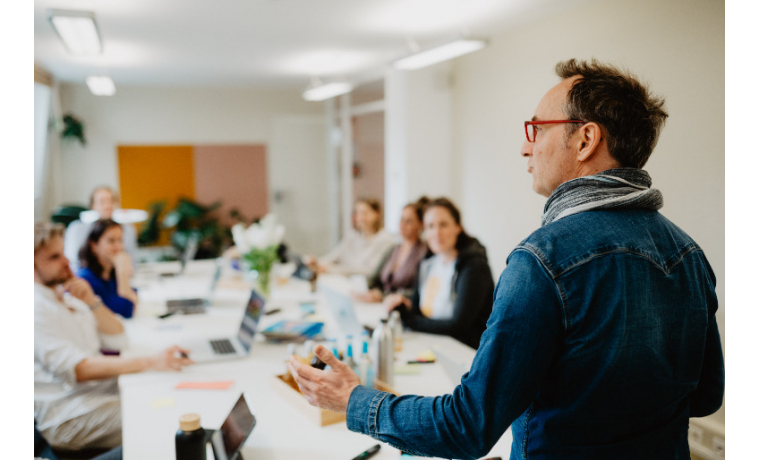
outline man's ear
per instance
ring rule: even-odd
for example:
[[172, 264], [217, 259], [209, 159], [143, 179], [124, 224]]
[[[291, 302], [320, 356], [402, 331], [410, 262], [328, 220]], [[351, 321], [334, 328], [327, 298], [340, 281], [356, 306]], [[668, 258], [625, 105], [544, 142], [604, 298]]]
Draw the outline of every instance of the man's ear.
[[603, 131], [600, 125], [594, 122], [590, 122], [583, 125], [575, 134], [575, 143], [577, 150], [577, 160], [580, 162], [585, 162], [591, 159], [598, 149], [602, 142]]

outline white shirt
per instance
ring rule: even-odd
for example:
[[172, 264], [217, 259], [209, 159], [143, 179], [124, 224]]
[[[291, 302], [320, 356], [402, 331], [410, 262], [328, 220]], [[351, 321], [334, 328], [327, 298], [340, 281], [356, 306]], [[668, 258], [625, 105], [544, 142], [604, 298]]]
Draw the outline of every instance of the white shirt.
[[86, 358], [101, 355], [100, 348], [120, 350], [127, 346], [126, 334], [108, 335], [98, 333], [94, 316], [87, 305], [73, 297], [67, 296], [63, 303], [58, 300], [53, 290], [36, 282], [34, 286], [35, 314], [34, 344], [35, 417], [41, 431], [61, 424], [76, 417], [98, 410], [103, 404], [120, 400], [116, 378], [76, 383], [75, 366]]
[[[71, 270], [76, 273], [79, 267], [79, 252], [81, 248], [85, 243], [93, 223], [85, 223], [80, 220], [75, 220], [67, 226], [64, 236], [64, 254], [70, 262]], [[124, 251], [129, 254], [132, 259], [134, 265], [136, 262], [137, 240], [137, 235], [134, 225], [130, 224], [121, 224], [123, 232], [123, 239]]]
[[421, 290], [420, 303], [420, 309], [425, 316], [436, 319], [449, 319], [453, 316], [452, 287], [452, 281], [455, 271], [455, 267], [456, 259], [446, 263], [441, 256], [435, 255], [429, 259], [430, 269], [424, 282]]
[[320, 263], [327, 265], [331, 272], [347, 275], [358, 274], [368, 276], [374, 274], [385, 256], [396, 244], [395, 238], [389, 233], [382, 229], [370, 237], [364, 237], [361, 233], [354, 231], [345, 236], [333, 250], [319, 259]]

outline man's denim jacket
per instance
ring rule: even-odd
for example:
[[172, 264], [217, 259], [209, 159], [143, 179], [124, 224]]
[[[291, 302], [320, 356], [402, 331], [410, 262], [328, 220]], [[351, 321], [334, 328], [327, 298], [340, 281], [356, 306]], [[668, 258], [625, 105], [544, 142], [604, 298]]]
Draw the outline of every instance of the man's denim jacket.
[[687, 429], [689, 417], [705, 416], [716, 411], [722, 404], [724, 385], [723, 356], [714, 312], [718, 309], [714, 275], [700, 247], [685, 232], [654, 210], [596, 210], [565, 217], [534, 232], [510, 254], [493, 296], [493, 310], [471, 367], [452, 394], [437, 397], [397, 396], [360, 386], [351, 393], [347, 413], [348, 429], [367, 434], [411, 454], [453, 458], [476, 458], [486, 455], [511, 424], [513, 437], [511, 459], [577, 458], [688, 459]]

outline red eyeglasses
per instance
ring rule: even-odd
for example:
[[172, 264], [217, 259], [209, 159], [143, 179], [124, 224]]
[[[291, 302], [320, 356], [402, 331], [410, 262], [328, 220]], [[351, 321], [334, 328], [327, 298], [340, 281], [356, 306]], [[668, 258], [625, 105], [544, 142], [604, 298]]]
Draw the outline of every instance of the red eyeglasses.
[[579, 123], [586, 123], [585, 121], [579, 120], [546, 120], [544, 121], [526, 121], [524, 122], [526, 138], [531, 143], [535, 142], [537, 131], [537, 125], [552, 124]]

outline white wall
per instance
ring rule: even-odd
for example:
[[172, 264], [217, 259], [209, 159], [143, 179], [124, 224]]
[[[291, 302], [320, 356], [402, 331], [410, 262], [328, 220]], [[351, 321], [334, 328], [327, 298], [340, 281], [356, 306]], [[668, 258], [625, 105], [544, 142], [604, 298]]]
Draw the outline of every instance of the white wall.
[[[84, 85], [62, 85], [60, 93], [63, 113], [71, 112], [83, 121], [87, 144], [83, 147], [75, 143], [65, 143], [61, 153], [61, 190], [54, 203], [73, 202], [85, 203], [92, 188], [102, 184], [118, 187], [118, 165], [116, 149], [119, 144], [189, 144], [262, 143], [267, 145], [270, 194], [271, 201], [275, 191], [285, 191], [288, 206], [303, 207], [302, 203], [292, 202], [302, 195], [287, 193], [293, 186], [292, 178], [298, 177], [303, 187], [326, 195], [326, 174], [315, 173], [313, 157], [324, 157], [323, 106], [319, 104], [304, 102], [297, 91], [239, 89], [118, 87], [114, 97], [94, 97]], [[327, 225], [327, 204], [319, 200], [309, 203], [308, 221], [292, 223], [300, 228], [310, 225], [319, 228]], [[288, 241], [294, 249], [321, 250], [325, 246], [319, 238]], [[276, 210], [286, 205], [269, 203]], [[294, 235], [301, 234], [293, 228]]]
[[446, 62], [416, 71], [391, 70], [386, 73], [385, 90], [385, 210], [385, 227], [392, 232], [397, 232], [398, 224], [403, 206], [418, 199], [423, 194], [430, 198], [453, 195], [455, 191], [453, 187], [453, 152], [452, 147], [453, 99], [451, 82], [452, 62]]
[[[539, 100], [559, 79], [554, 73], [555, 63], [572, 57], [585, 59], [593, 57], [626, 67], [650, 84], [652, 90], [666, 98], [666, 107], [670, 115], [655, 151], [645, 169], [649, 171], [656, 187], [663, 191], [665, 203], [662, 213], [690, 234], [703, 248], [717, 276], [720, 308], [717, 316], [721, 333], [725, 337], [724, 316], [726, 309], [736, 306], [725, 306], [724, 129], [724, 2], [709, 0], [694, 0], [615, 2], [601, 0], [589, 3], [561, 16], [548, 18], [493, 38], [488, 48], [458, 60], [455, 66], [454, 115], [454, 142], [456, 179], [465, 227], [486, 245], [494, 276], [498, 276], [511, 249], [539, 226], [545, 198], [532, 193], [531, 178], [519, 150], [524, 138], [523, 121], [530, 119]], [[723, 424], [724, 412], [722, 408], [713, 418]]]

